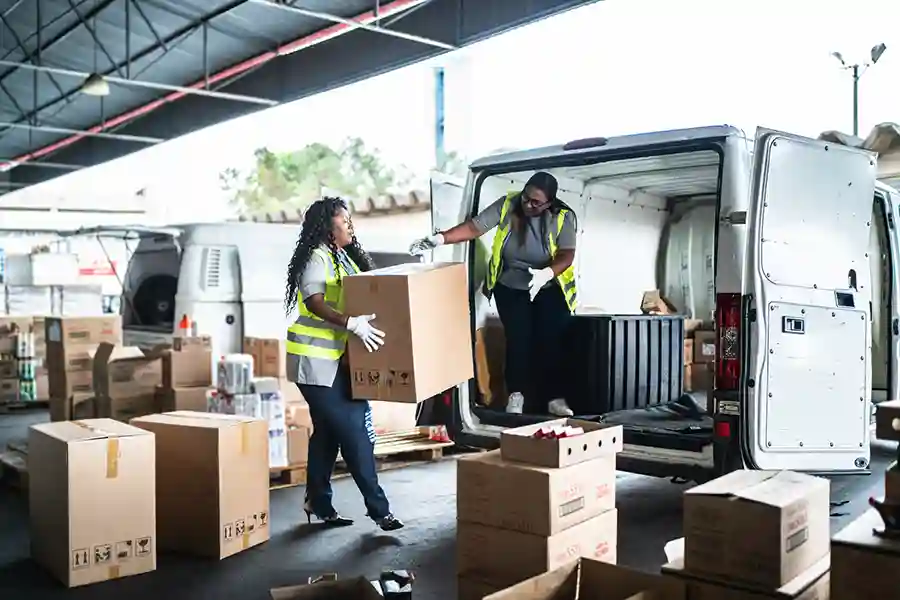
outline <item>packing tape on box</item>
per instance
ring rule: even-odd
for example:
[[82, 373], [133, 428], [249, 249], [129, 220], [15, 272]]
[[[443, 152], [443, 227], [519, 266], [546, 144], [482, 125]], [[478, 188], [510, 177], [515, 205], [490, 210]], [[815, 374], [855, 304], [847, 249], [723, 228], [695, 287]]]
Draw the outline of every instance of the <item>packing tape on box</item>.
[[119, 565], [114, 565], [109, 567], [108, 572], [108, 579], [116, 579], [120, 577], [120, 569]]
[[106, 469], [106, 478], [111, 479], [118, 478], [119, 439], [113, 434], [80, 421], [71, 421], [75, 425], [99, 435], [107, 436]]
[[249, 548], [250, 537], [249, 533], [245, 532], [242, 536], [242, 550], [245, 550]]
[[249, 450], [250, 443], [249, 439], [250, 437], [249, 426], [248, 428], [249, 423], [247, 422], [240, 423], [241, 447], [241, 454], [247, 454]]

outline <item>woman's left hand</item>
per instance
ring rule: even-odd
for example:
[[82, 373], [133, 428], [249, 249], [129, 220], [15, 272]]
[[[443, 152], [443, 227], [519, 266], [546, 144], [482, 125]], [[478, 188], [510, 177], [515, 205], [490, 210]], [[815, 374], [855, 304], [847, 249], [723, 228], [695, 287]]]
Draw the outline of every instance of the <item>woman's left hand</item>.
[[532, 276], [529, 285], [530, 300], [533, 302], [542, 288], [553, 279], [554, 275], [552, 268], [548, 267], [541, 269], [537, 269], [529, 268], [529, 272]]

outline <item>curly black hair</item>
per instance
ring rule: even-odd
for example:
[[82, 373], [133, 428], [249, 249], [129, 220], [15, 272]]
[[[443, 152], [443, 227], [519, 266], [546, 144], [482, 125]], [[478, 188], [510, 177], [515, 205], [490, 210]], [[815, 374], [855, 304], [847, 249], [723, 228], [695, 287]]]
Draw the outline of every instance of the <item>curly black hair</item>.
[[[340, 197], [324, 197], [309, 206], [304, 215], [302, 229], [288, 267], [285, 295], [285, 306], [286, 314], [290, 315], [297, 303], [297, 297], [302, 275], [315, 249], [322, 245], [328, 246], [337, 265], [336, 253], [338, 249], [335, 245], [332, 230], [332, 219], [342, 210], [349, 210], [347, 202]], [[372, 258], [361, 246], [354, 234], [352, 242], [343, 249], [362, 271], [369, 271], [375, 268]]]

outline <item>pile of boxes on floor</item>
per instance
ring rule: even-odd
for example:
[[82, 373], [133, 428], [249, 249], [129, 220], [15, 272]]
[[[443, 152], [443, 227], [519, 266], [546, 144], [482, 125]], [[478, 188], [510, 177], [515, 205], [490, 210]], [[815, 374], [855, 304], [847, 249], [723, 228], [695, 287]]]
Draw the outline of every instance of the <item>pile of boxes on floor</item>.
[[463, 457], [457, 464], [457, 560], [459, 598], [465, 600], [483, 597], [535, 576], [562, 566], [581, 556], [612, 563], [616, 561], [617, 535], [617, 511], [615, 507], [616, 453], [622, 450], [622, 427], [561, 419], [537, 425], [508, 430], [502, 433], [500, 450]]
[[0, 405], [30, 402], [48, 399], [48, 381], [43, 365], [45, 355], [44, 330], [44, 319], [29, 317], [0, 317]]

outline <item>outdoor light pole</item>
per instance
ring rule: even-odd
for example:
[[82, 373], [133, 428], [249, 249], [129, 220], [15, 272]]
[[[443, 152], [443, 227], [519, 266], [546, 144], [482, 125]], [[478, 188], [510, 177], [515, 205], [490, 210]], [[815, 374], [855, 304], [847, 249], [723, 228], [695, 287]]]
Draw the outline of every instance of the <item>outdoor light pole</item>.
[[849, 66], [840, 52], [832, 52], [832, 56], [836, 58], [841, 64], [843, 68], [850, 71], [852, 76], [853, 94], [853, 114], [852, 118], [853, 132], [853, 136], [858, 136], [859, 88], [859, 80], [867, 68], [877, 63], [886, 50], [886, 46], [883, 42], [872, 47], [870, 51], [870, 62], [862, 64], [856, 63]]

